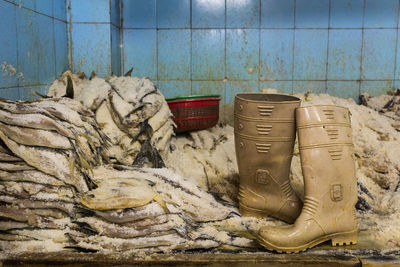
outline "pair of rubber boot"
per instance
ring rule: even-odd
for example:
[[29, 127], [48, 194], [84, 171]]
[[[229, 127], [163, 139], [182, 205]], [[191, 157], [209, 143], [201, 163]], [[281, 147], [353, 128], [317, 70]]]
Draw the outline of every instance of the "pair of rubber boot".
[[[357, 244], [357, 224], [355, 210], [357, 195], [357, 184], [355, 174], [354, 157], [351, 133], [350, 114], [347, 108], [331, 105], [300, 107], [300, 99], [293, 96], [275, 94], [253, 93], [236, 94], [234, 110], [235, 145], [240, 177], [239, 202], [239, 209], [242, 216], [261, 217], [271, 216], [292, 224], [279, 227], [261, 227], [256, 236], [259, 243], [267, 249], [282, 252], [297, 252], [305, 250], [325, 241], [331, 240], [332, 245]], [[304, 204], [295, 194], [289, 182], [289, 174], [296, 134], [296, 127], [305, 189]]]

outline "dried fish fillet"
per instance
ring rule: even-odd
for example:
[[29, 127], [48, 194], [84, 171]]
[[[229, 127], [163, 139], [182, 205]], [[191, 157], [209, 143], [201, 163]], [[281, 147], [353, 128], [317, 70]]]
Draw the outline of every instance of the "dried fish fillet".
[[72, 149], [69, 139], [64, 136], [52, 131], [36, 129], [32, 129], [23, 127], [7, 125], [7, 124], [0, 123], [0, 130], [6, 135], [16, 142], [20, 144], [34, 146], [40, 146], [53, 148], [64, 149]]
[[101, 181], [98, 185], [99, 187], [93, 190], [87, 192], [81, 196], [81, 203], [89, 208], [98, 210], [121, 209], [138, 207], [143, 206], [152, 201], [156, 193], [154, 191], [147, 181], [136, 179], [125, 179], [111, 178]]
[[61, 186], [66, 184], [53, 176], [52, 176], [36, 170], [28, 170], [26, 171], [10, 172], [0, 170], [0, 180], [4, 181], [25, 182], [30, 182], [48, 185], [57, 186]]
[[21, 159], [12, 155], [8, 154], [9, 153], [0, 152], [0, 161], [11, 162], [16, 162], [21, 161]]
[[[10, 150], [21, 158], [25, 160], [28, 164], [45, 173], [54, 176], [63, 181], [67, 184], [75, 186], [78, 191], [83, 192], [87, 191], [88, 187], [83, 178], [81, 174], [75, 169], [71, 170], [70, 166], [69, 161], [64, 154], [55, 152], [54, 150], [44, 148], [32, 147], [27, 146], [18, 144], [13, 141], [6, 136], [1, 130], [0, 133], [0, 137]], [[72, 172], [72, 178], [70, 174], [71, 174]]]
[[0, 109], [0, 122], [11, 125], [22, 126], [22, 127], [57, 131], [58, 133], [67, 137], [73, 138], [72, 133], [60, 125], [60, 124], [46, 116], [39, 114], [13, 114]]
[[0, 170], [5, 171], [21, 171], [30, 170], [34, 170], [35, 168], [26, 164], [25, 162], [21, 161], [17, 162], [0, 162]]

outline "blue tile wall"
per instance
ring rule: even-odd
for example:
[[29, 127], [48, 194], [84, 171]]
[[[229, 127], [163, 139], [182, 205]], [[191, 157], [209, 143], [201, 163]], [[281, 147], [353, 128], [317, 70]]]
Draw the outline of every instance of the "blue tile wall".
[[261, 28], [294, 28], [294, 10], [295, 0], [261, 0]]
[[183, 29], [175, 30], [169, 30], [159, 30], [158, 35], [158, 40], [157, 44], [158, 50], [158, 76], [159, 80], [190, 80], [191, 76], [191, 34], [190, 30]]
[[111, 72], [116, 75], [121, 75], [121, 49], [120, 28], [113, 25], [111, 25]]
[[295, 33], [294, 58], [294, 71], [293, 75], [295, 80], [326, 80], [326, 71], [328, 40], [328, 31], [320, 29], [304, 29], [302, 30], [296, 30]]
[[363, 12], [364, 0], [335, 0], [331, 2], [330, 25], [331, 28], [362, 28], [363, 24]]
[[397, 27], [398, 21], [398, 15], [399, 1], [395, 0], [378, 0], [380, 1], [372, 0], [366, 0], [365, 13], [365, 20], [364, 18], [365, 23], [364, 28], [393, 28]]
[[110, 23], [110, 0], [71, 0], [71, 12], [72, 22], [95, 22]]
[[156, 23], [156, 0], [123, 0], [122, 3], [123, 8], [122, 10], [123, 24], [123, 28], [156, 28], [157, 24]]
[[328, 28], [329, 22], [329, 0], [296, 0], [296, 19], [295, 24], [297, 28]]
[[56, 20], [54, 20], [54, 25], [55, 57], [55, 74], [57, 78], [61, 74], [68, 69], [68, 56], [67, 35], [67, 27], [66, 23]]
[[328, 80], [355, 80], [359, 79], [360, 75], [361, 58], [362, 38], [362, 29], [355, 29], [351, 30], [347, 29], [338, 29], [336, 30], [331, 30], [329, 34], [328, 67]]
[[157, 80], [157, 35], [155, 29], [139, 29], [135, 30], [132, 29], [124, 31], [123, 46], [124, 66], [123, 71], [124, 73], [133, 67], [133, 75], [140, 77], [146, 76], [153, 80]]
[[66, 21], [67, 20], [66, 13], [66, 0], [53, 0], [53, 11], [54, 17], [60, 20]]
[[192, 28], [225, 28], [225, 0], [192, 0]]
[[31, 99], [35, 98], [33, 91], [38, 91], [43, 93], [47, 93], [50, 83], [65, 70], [68, 69], [67, 42], [66, 12], [65, 0], [57, 0], [53, 1], [47, 0], [34, 0], [10, 1], [0, 0], [0, 12], [3, 23], [0, 23], [0, 64], [4, 64], [11, 65], [14, 69], [7, 67], [5, 71], [2, 70], [0, 74], [0, 97], [14, 100], [23, 99]]
[[73, 68], [74, 72], [82, 71], [89, 74], [93, 71], [100, 76], [108, 76], [111, 72], [111, 44], [110, 40], [111, 32], [110, 24], [73, 24], [71, 32], [73, 40], [72, 48]]
[[157, 0], [157, 10], [158, 10], [157, 14], [158, 28], [190, 28], [191, 23], [191, 19], [190, 15], [191, 11], [190, 9], [191, 1], [189, 0]]
[[280, 29], [276, 29], [266, 30], [261, 30], [260, 51], [260, 81], [269, 80], [292, 80], [293, 58], [293, 30]]
[[393, 29], [365, 29], [364, 31], [362, 71], [362, 75], [361, 78], [367, 80], [372, 80], [393, 79], [394, 73], [395, 64], [396, 52], [396, 36], [397, 30]]
[[[10, 64], [13, 68], [18, 69], [17, 54], [17, 43], [16, 26], [15, 28], [16, 20], [16, 7], [9, 3], [0, 1], [0, 9], [3, 15], [2, 19], [9, 23], [0, 23], [0, 28], [1, 36], [5, 36], [8, 38], [0, 37], [1, 42], [0, 57], [0, 65], [4, 63]], [[0, 75], [0, 87], [18, 87], [18, 77], [17, 73], [13, 74], [9, 69], [6, 71], [1, 70]], [[6, 91], [0, 91], [0, 95], [6, 95]], [[7, 95], [9, 94], [7, 91]]]
[[192, 80], [222, 80], [225, 75], [225, 57], [224, 53], [225, 49], [225, 30], [218, 29], [214, 29], [210, 30], [192, 30]]
[[226, 0], [226, 28], [259, 28], [260, 24], [260, 0], [255, 1], [243, 0]]
[[237, 80], [258, 80], [259, 51], [259, 30], [253, 29], [226, 29], [226, 71], [228, 79]]

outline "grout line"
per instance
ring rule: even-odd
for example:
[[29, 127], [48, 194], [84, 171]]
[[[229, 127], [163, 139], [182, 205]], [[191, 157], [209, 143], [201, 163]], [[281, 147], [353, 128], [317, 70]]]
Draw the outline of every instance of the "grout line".
[[363, 75], [363, 61], [364, 43], [364, 34], [365, 28], [364, 30], [365, 18], [366, 4], [366, 0], [364, 0], [363, 3], [363, 8], [362, 25], [362, 37], [361, 50], [360, 67], [360, 79], [359, 86], [359, 97], [361, 94], [362, 77]]
[[327, 40], [327, 44], [326, 61], [326, 66], [325, 83], [325, 93], [327, 93], [328, 89], [328, 82], [329, 58], [329, 47], [330, 39], [330, 30], [331, 14], [331, 8], [332, 0], [329, 0], [328, 15], [328, 26], [327, 35], [328, 33]]
[[[53, 16], [48, 15], [44, 13], [40, 12], [30, 8], [23, 6], [8, 0], [3, 0], [3, 1], [13, 5], [17, 7], [17, 8], [24, 9], [28, 10], [34, 13], [48, 17], [54, 19], [64, 22], [68, 22], [61, 19], [54, 17], [54, 13], [53, 11]], [[36, 10], [36, 1], [35, 3], [35, 8]]]
[[258, 91], [260, 92], [262, 90], [260, 82], [261, 70], [261, 14], [262, 4], [261, 0], [259, 0], [259, 31], [258, 29], [259, 41], [258, 58], [258, 78], [257, 76], [258, 84]]
[[295, 57], [295, 44], [296, 22], [296, 6], [297, 2], [298, 1], [294, 0], [293, 18], [293, 26], [292, 43], [292, 80], [291, 78], [292, 84], [292, 94], [294, 94], [294, 75]]
[[224, 36], [225, 34], [224, 43], [224, 77], [223, 81], [224, 91], [224, 97], [223, 114], [224, 122], [227, 115], [226, 105], [227, 103], [227, 84], [228, 80], [227, 75], [227, 67], [226, 60], [227, 52], [226, 54], [227, 42], [227, 0], [225, 0], [224, 3]]
[[[318, 27], [320, 28], [298, 27], [274, 27], [276, 28], [262, 27], [257, 28], [251, 27], [244, 28], [234, 27], [195, 27], [192, 29], [199, 30], [221, 29], [242, 30], [254, 29], [256, 30], [260, 29], [267, 30], [290, 30], [294, 29], [305, 30], [329, 30], [327, 29], [336, 30], [355, 30], [368, 29], [373, 30], [396, 29], [398, 28], [390, 27], [382, 27], [374, 28], [370, 27], [366, 28], [359, 28], [355, 27], [351, 28], [346, 28], [328, 27], [324, 28]], [[165, 30], [170, 30], [191, 29], [187, 27], [176, 28], [170, 27], [125, 27], [122, 29], [132, 29], [136, 30], [141, 29], [153, 29], [157, 28]], [[88, 23], [94, 23], [92, 22], [85, 22]], [[78, 22], [81, 23], [86, 23], [84, 22]]]
[[155, 8], [156, 30], [156, 74], [158, 88], [159, 86], [160, 88], [159, 83], [159, 50], [158, 43], [159, 37], [158, 20], [158, 1], [154, 0], [153, 0], [155, 4]]
[[193, 64], [192, 66], [193, 62], [192, 49], [193, 44], [192, 39], [192, 0], [190, 0], [190, 64], [189, 68], [190, 72], [190, 94], [193, 94], [192, 78]]
[[[394, 81], [396, 77], [397, 67], [397, 56], [398, 50], [397, 52], [398, 44], [398, 32], [399, 30], [397, 29], [396, 31], [395, 49], [394, 64], [394, 71], [393, 80], [392, 89], [396, 90]], [[397, 24], [397, 28], [400, 27], [399, 26], [400, 8], [400, 0], [398, 2], [398, 3], [397, 20], [396, 18]]]
[[[54, 79], [57, 79], [57, 56], [56, 52], [57, 52], [55, 36], [55, 22], [53, 18], [52, 22], [53, 38], [53, 45], [54, 61]], [[53, 14], [54, 12], [54, 4], [52, 1], [53, 5]]]

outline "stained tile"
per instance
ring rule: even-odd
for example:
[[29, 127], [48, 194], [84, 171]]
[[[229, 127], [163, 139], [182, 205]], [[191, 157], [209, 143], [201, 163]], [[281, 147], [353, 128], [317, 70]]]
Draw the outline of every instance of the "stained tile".
[[221, 99], [219, 103], [219, 117], [221, 121], [223, 118], [224, 113], [225, 93], [225, 83], [221, 81], [192, 81], [192, 94], [197, 95], [212, 94], [216, 94], [220, 95]]
[[53, 0], [37, 0], [36, 5], [36, 11], [46, 15], [49, 16], [53, 17]]
[[190, 79], [191, 74], [190, 57], [190, 30], [180, 29], [182, 30], [158, 30], [158, 74], [159, 80], [186, 80]]
[[39, 60], [37, 51], [39, 50], [40, 45], [40, 40], [37, 34], [39, 30], [38, 27], [37, 18], [38, 14], [23, 8], [16, 8], [17, 27], [18, 37], [18, 72], [21, 72], [23, 76], [19, 81], [19, 86], [26, 85], [30, 85], [37, 84], [39, 80]]
[[[396, 80], [400, 80], [400, 43], [398, 40], [397, 42], [396, 55], [396, 59], [395, 74], [395, 78]], [[396, 30], [398, 31], [397, 34], [399, 34], [400, 33], [400, 29]]]
[[163, 94], [165, 98], [169, 98], [179, 96], [184, 96], [191, 95], [191, 81], [159, 81], [158, 83], [158, 87], [162, 94]]
[[383, 79], [393, 79], [394, 69], [395, 53], [396, 45], [395, 47], [396, 37], [396, 30], [392, 29], [365, 29], [364, 33], [362, 71], [362, 79], [374, 80]]
[[39, 60], [39, 84], [47, 84], [55, 80], [55, 54], [54, 41], [53, 22], [54, 20], [46, 16], [38, 15], [37, 18], [38, 28], [38, 32], [37, 32], [39, 40], [40, 40], [40, 44], [37, 51]]
[[190, 28], [190, 0], [157, 0], [157, 4], [158, 28]]
[[366, 0], [365, 5], [365, 11], [364, 28], [393, 28], [397, 27], [398, 15], [399, 1], [395, 0], [382, 0], [378, 1], [372, 0]]
[[34, 10], [36, 10], [36, 1], [38, 0], [17, 0], [16, 2], [17, 4], [29, 9]]
[[332, 96], [344, 98], [353, 98], [357, 103], [358, 101], [359, 96], [360, 82], [358, 81], [328, 81], [327, 84], [327, 94], [331, 95]]
[[121, 75], [121, 57], [120, 36], [120, 29], [112, 24], [111, 29], [111, 72], [115, 74], [116, 75]]
[[72, 35], [73, 45], [72, 49], [73, 67], [74, 72], [82, 71], [86, 73], [91, 73], [93, 70], [99, 77], [105, 77], [109, 75], [111, 71], [111, 41], [110, 24], [74, 24], [72, 28]]
[[325, 80], [326, 76], [327, 48], [327, 42], [328, 30], [295, 30], [295, 38], [294, 61], [294, 80]]
[[[7, 68], [6, 70], [0, 69], [0, 87], [5, 87], [18, 86], [18, 80], [17, 75], [18, 71], [17, 52], [17, 37], [15, 24], [16, 22], [16, 7], [9, 3], [0, 0], [0, 9], [2, 12], [2, 20], [9, 23], [0, 23], [0, 31], [3, 37], [0, 37], [1, 38], [0, 61], [0, 66], [4, 63], [12, 66], [12, 68]], [[9, 26], [12, 25], [12, 27]]]
[[329, 12], [329, 0], [296, 0], [296, 20], [295, 22], [296, 28], [328, 28]]
[[229, 80], [258, 80], [259, 47], [259, 34], [258, 30], [252, 29], [248, 29], [244, 30], [240, 29], [226, 29], [226, 52], [227, 56], [226, 61], [226, 70], [227, 76]]
[[262, 82], [260, 82], [260, 91], [262, 91], [264, 89], [275, 89], [280, 93], [288, 94], [292, 94], [293, 81], [264, 81]]
[[358, 80], [360, 77], [361, 53], [362, 39], [362, 29], [352, 30], [344, 30], [330, 30], [329, 42], [328, 65], [328, 80]]
[[305, 93], [309, 91], [310, 92], [316, 94], [325, 93], [326, 91], [326, 82], [324, 81], [293, 81], [293, 93]]
[[225, 28], [225, 0], [192, 0], [192, 28]]
[[22, 100], [30, 100], [39, 99], [40, 97], [39, 95], [34, 92], [37, 92], [41, 94], [46, 95], [50, 86], [51, 85], [42, 85], [40, 86], [30, 86], [20, 87], [19, 90], [19, 99]]
[[109, 0], [84, 0], [86, 1], [78, 0], [71, 0], [71, 4], [72, 22], [110, 22], [110, 4]]
[[16, 101], [20, 99], [19, 88], [20, 87], [10, 87], [12, 88], [8, 88], [0, 89], [0, 97], [3, 98]]
[[67, 25], [66, 23], [55, 20], [54, 19], [55, 49], [55, 73], [56, 77], [58, 77], [65, 71], [69, 68], [68, 63], [68, 58], [67, 53], [68, 55], [67, 40]]
[[387, 80], [389, 81], [361, 81], [361, 88], [360, 92], [362, 93], [366, 92], [369, 94], [374, 96], [378, 96], [384, 94], [388, 94], [386, 93], [393, 90], [393, 81], [391, 80]]
[[261, 35], [260, 48], [261, 52], [260, 59], [260, 81], [271, 80], [292, 80], [293, 54], [293, 30], [281, 30], [261, 30]]
[[59, 19], [65, 21], [67, 20], [66, 15], [66, 0], [53, 0], [53, 11], [54, 17]]
[[157, 65], [156, 34], [156, 30], [148, 29], [141, 29], [139, 30], [124, 30], [123, 48], [124, 54], [124, 67], [122, 72], [124, 73], [133, 67], [133, 75], [140, 77], [148, 77], [151, 79], [157, 79]]
[[256, 0], [226, 0], [226, 28], [259, 28], [260, 8], [260, 1]]
[[225, 75], [225, 58], [224, 54], [225, 48], [225, 30], [219, 30], [215, 29], [213, 30], [192, 30], [192, 79], [197, 80], [222, 80]]
[[123, 0], [123, 28], [156, 28], [156, 0]]
[[295, 0], [261, 0], [261, 28], [294, 28], [294, 4]]
[[330, 27], [335, 28], [362, 28], [363, 20], [363, 12], [364, 0], [335, 0], [331, 2], [330, 26]]
[[120, 1], [123, 1], [121, 0], [110, 0], [110, 9], [111, 7], [110, 13], [111, 19], [111, 23], [117, 27], [120, 27]]

